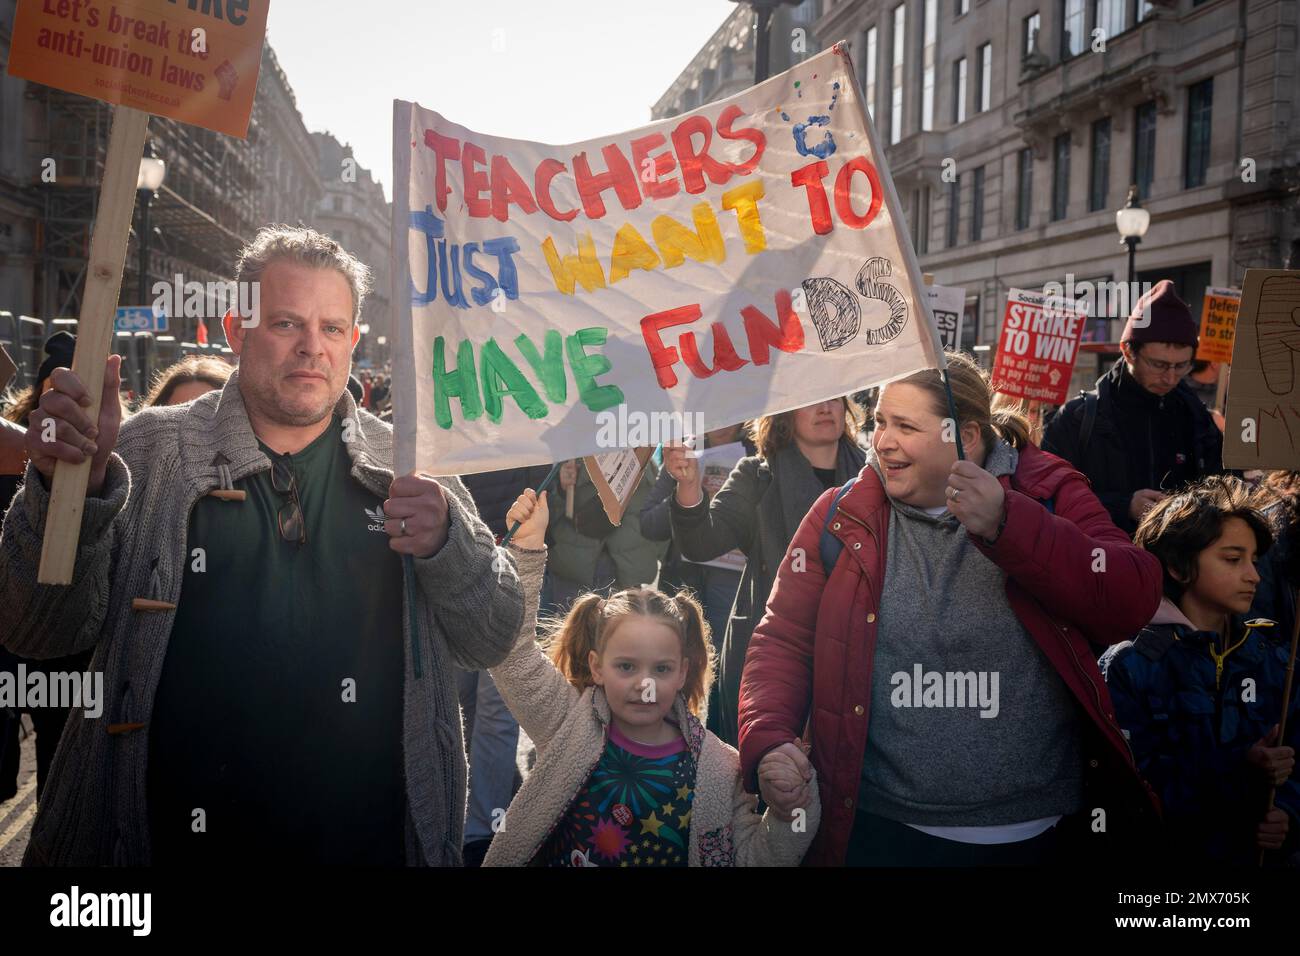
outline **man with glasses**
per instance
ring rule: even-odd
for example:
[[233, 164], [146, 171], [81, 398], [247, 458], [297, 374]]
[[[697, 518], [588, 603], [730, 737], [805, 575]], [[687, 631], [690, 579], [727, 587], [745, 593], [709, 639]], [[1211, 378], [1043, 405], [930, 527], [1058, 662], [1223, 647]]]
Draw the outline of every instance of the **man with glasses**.
[[[106, 699], [101, 720], [72, 711], [24, 860], [35, 865], [319, 863], [460, 865], [466, 798], [466, 764], [453, 666], [484, 670], [506, 657], [522, 620], [522, 598], [514, 565], [496, 546], [460, 479], [392, 474], [393, 428], [358, 408], [346, 388], [369, 271], [334, 241], [308, 228], [264, 228], [241, 254], [235, 281], [258, 283], [253, 316], [225, 315], [225, 335], [241, 363], [224, 388], [182, 405], [146, 409], [122, 424], [116, 400], [121, 360], [108, 358], [99, 421], [89, 420], [87, 392], [70, 369], [56, 369], [26, 432], [31, 466], [0, 531], [0, 639], [14, 653], [42, 659], [94, 648], [93, 670], [105, 672]], [[54, 461], [77, 462], [92, 461], [72, 587], [35, 583]], [[415, 572], [406, 584], [404, 556]]]
[[1221, 472], [1222, 436], [1210, 414], [1184, 379], [1192, 367], [1200, 330], [1188, 307], [1177, 295], [1170, 280], [1163, 280], [1137, 301], [1121, 336], [1122, 357], [1094, 388], [1065, 404], [1047, 424], [1041, 447], [1069, 461], [1089, 478], [1093, 489], [1118, 526], [1132, 535], [1145, 512], [1169, 493], [1187, 483]]

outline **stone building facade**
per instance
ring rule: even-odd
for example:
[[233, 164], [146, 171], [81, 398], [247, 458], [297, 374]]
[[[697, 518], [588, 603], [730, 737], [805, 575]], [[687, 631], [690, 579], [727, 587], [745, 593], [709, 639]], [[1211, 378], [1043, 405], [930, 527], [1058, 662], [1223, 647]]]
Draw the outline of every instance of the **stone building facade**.
[[391, 226], [391, 205], [385, 198], [382, 186], [370, 172], [356, 163], [351, 146], [342, 144], [330, 133], [313, 132], [312, 136], [318, 155], [318, 173], [324, 190], [315, 219], [315, 227], [329, 234], [371, 269], [374, 287], [363, 305], [362, 318], [363, 334], [356, 351], [356, 360], [380, 365], [388, 358], [393, 340], [390, 304], [389, 269]]
[[[1137, 282], [1172, 278], [1197, 315], [1206, 286], [1240, 285], [1246, 268], [1300, 265], [1300, 44], [1295, 0], [822, 0], [809, 35], [809, 52], [846, 40], [907, 217], [920, 264], [938, 283], [966, 289], [965, 346], [990, 363], [1009, 288], [1041, 289], [1047, 282], [1127, 282], [1127, 251], [1120, 243], [1114, 216], [1135, 182], [1152, 223], [1136, 254]], [[1117, 340], [1123, 317], [1091, 320], [1086, 335], [1098, 348], [1080, 354], [1074, 384], [1080, 388], [1095, 378], [1113, 353], [1100, 344]], [[692, 64], [692, 70], [726, 39], [719, 30]], [[719, 83], [712, 100], [744, 87]], [[673, 90], [692, 85], [680, 76]]]

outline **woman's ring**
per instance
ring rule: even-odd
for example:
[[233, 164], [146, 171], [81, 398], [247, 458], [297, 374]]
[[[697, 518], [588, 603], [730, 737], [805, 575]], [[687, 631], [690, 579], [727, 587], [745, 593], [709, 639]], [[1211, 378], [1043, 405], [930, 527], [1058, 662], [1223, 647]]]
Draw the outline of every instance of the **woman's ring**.
[[954, 489], [950, 487], [947, 489], [948, 497], [955, 502], [958, 498], [961, 489]]
[[399, 527], [399, 533], [402, 537], [407, 535], [406, 524], [406, 519], [401, 517]]

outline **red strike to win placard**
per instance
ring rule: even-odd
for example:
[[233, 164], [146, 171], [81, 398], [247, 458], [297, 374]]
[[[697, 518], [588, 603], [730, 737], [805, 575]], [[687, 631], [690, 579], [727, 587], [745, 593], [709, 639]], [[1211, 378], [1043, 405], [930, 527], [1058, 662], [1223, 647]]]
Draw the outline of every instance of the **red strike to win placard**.
[[994, 390], [1008, 395], [1053, 404], [1063, 404], [1068, 396], [1070, 381], [1087, 313], [1073, 301], [1024, 290], [1010, 289], [992, 377]]

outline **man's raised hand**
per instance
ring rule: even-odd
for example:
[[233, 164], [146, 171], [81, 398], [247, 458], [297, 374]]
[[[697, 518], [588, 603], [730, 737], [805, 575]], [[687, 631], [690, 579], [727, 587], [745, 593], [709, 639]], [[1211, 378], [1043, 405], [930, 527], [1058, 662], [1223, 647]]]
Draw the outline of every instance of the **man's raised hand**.
[[28, 418], [26, 447], [29, 456], [48, 489], [58, 460], [79, 465], [90, 455], [91, 466], [86, 495], [97, 498], [104, 485], [108, 460], [115, 446], [121, 424], [121, 409], [119, 398], [121, 356], [111, 354], [106, 360], [98, 420], [93, 422], [87, 410], [92, 404], [91, 396], [79, 379], [69, 368], [55, 368], [47, 380], [50, 386]]

